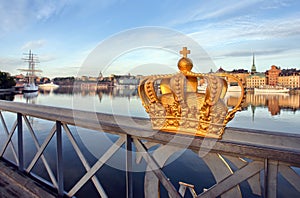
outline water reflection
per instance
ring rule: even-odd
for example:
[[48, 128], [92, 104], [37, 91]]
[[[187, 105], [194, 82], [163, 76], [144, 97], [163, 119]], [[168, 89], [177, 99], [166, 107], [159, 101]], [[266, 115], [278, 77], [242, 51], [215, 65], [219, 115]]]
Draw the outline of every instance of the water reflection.
[[10, 94], [2, 93], [4, 94], [0, 94], [0, 100], [2, 100], [13, 101], [14, 99], [14, 95]]
[[[131, 99], [135, 100], [139, 100], [137, 89], [105, 87], [99, 89], [93, 88], [89, 88], [75, 87], [69, 86], [71, 87], [60, 87], [56, 89], [40, 89], [39, 92], [28, 93], [24, 93], [23, 97], [26, 103], [36, 104], [41, 102], [37, 102], [38, 95], [43, 96], [49, 96], [57, 98], [64, 95], [72, 96], [91, 97], [98, 97], [100, 103], [102, 103], [104, 98], [111, 100], [115, 98], [127, 98], [129, 102]], [[282, 111], [297, 112], [300, 108], [300, 94], [298, 93], [290, 94], [286, 93], [270, 94], [261, 94], [247, 93], [244, 104], [242, 106], [242, 111], [251, 111], [253, 116], [258, 107], [263, 108], [267, 108], [270, 115], [272, 116], [279, 115]], [[238, 102], [240, 96], [240, 92], [228, 92], [225, 98], [225, 102], [228, 107], [234, 107]], [[19, 97], [23, 95], [0, 94], [0, 100], [20, 101]]]
[[[250, 107], [252, 112], [254, 113], [257, 106], [258, 107], [267, 107], [269, 112], [273, 116], [280, 114], [282, 110], [295, 112], [296, 111], [300, 109], [300, 95], [298, 94], [279, 93], [277, 94], [261, 94], [247, 93], [246, 95], [245, 102], [242, 107], [242, 110], [246, 110]], [[233, 107], [237, 104], [239, 97], [239, 93], [231, 93], [229, 92], [226, 97], [226, 102], [228, 106]]]
[[39, 93], [43, 95], [48, 95], [52, 93], [55, 95], [72, 95], [91, 96], [98, 96], [101, 103], [102, 98], [106, 96], [109, 96], [110, 98], [119, 97], [125, 97], [129, 99], [131, 98], [135, 98], [139, 95], [136, 88], [132, 89], [128, 88], [120, 88], [106, 87], [98, 89], [92, 89], [77, 87], [59, 87], [58, 89], [52, 90], [39, 90]]

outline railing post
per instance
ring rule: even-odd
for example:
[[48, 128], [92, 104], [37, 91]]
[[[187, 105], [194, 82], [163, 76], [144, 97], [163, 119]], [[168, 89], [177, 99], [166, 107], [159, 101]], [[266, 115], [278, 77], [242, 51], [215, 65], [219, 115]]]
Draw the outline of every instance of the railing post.
[[267, 198], [268, 196], [268, 160], [266, 157], [264, 160], [264, 197]]
[[19, 171], [24, 171], [24, 158], [23, 141], [23, 136], [22, 119], [22, 115], [21, 113], [17, 113], [17, 121], [18, 133], [17, 137], [18, 137], [18, 167]]
[[133, 186], [132, 169], [132, 139], [130, 135], [126, 135], [126, 197], [129, 198], [133, 198]]
[[62, 124], [60, 121], [56, 121], [56, 136], [57, 150], [56, 148], [57, 154], [56, 152], [57, 160], [56, 162], [57, 166], [57, 173], [58, 191], [58, 195], [59, 197], [63, 197], [64, 193], [64, 188], [63, 171], [63, 163], [62, 146]]
[[273, 197], [271, 198], [276, 198], [277, 196], [277, 186], [278, 168], [278, 161], [271, 160], [267, 159], [265, 159], [264, 170], [264, 197], [266, 198]]

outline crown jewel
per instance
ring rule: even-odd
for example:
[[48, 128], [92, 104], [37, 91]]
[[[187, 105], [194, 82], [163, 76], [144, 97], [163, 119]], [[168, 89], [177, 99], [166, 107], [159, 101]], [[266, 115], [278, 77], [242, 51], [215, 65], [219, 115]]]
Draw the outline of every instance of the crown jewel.
[[[226, 73], [207, 74], [195, 73], [192, 72], [193, 63], [187, 56], [190, 52], [185, 46], [180, 52], [183, 56], [178, 62], [179, 73], [171, 75], [158, 75], [148, 76], [142, 80], [139, 85], [138, 92], [147, 113], [149, 113], [153, 129], [172, 132], [193, 134], [199, 136], [214, 138], [221, 138], [225, 127], [228, 122], [233, 119], [235, 113], [239, 110], [244, 100], [244, 86], [242, 82], [238, 77], [230, 75]], [[228, 84], [226, 79], [231, 78], [238, 82], [238, 84], [241, 88], [241, 94], [238, 102], [236, 106], [230, 110], [229, 110], [224, 101], [224, 98], [227, 91]], [[198, 92], [198, 82], [204, 80], [207, 82], [207, 87], [204, 93]]]

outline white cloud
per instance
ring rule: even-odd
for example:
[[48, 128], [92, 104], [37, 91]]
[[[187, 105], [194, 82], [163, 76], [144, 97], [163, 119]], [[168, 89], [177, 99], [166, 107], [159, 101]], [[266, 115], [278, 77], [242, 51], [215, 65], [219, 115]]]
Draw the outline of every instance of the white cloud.
[[210, 1], [202, 2], [197, 5], [193, 5], [193, 7], [190, 7], [188, 11], [183, 11], [185, 15], [179, 15], [179, 18], [174, 19], [169, 25], [174, 27], [175, 26], [183, 26], [190, 23], [191, 24], [198, 23], [202, 21], [214, 20], [215, 19], [220, 22], [228, 19], [228, 15], [234, 14], [235, 15], [241, 12], [241, 10], [248, 9], [250, 6], [255, 5], [261, 2], [263, 0], [254, 0], [238, 1], [232, 0], [230, 1]]
[[[281, 19], [277, 18], [276, 19], [260, 20], [259, 21], [252, 18], [248, 18], [240, 17], [234, 19], [236, 20], [231, 20], [214, 23], [214, 26], [208, 26], [204, 29], [200, 31], [196, 31], [190, 34], [190, 36], [206, 47], [218, 47], [249, 42], [254, 41], [261, 41], [262, 44], [265, 40], [280, 39], [285, 39], [294, 38], [299, 40], [300, 30], [300, 21], [299, 17], [293, 15]], [[286, 46], [290, 45], [287, 42], [285, 45]]]
[[281, 7], [287, 7], [291, 5], [291, 0], [270, 0], [268, 1], [267, 1], [262, 4], [261, 3], [260, 9], [266, 9], [264, 10], [273, 9], [277, 9]]
[[30, 41], [24, 44], [21, 48], [21, 50], [25, 50], [36, 49], [42, 48], [46, 43], [46, 41], [44, 40], [36, 40], [34, 41]]
[[231, 14], [237, 12], [250, 6], [250, 5], [257, 4], [257, 3], [263, 1], [261, 0], [253, 0], [249, 1], [238, 1], [230, 2], [226, 1], [226, 4], [223, 6], [218, 5], [218, 9], [214, 10], [213, 10], [210, 12], [202, 13], [198, 13], [194, 19], [192, 20], [204, 20], [217, 18], [220, 19], [225, 16], [229, 14]]
[[7, 1], [3, 0], [0, 3], [0, 36], [8, 33], [12, 31], [20, 30], [40, 20], [46, 20], [60, 13], [69, 1], [67, 0], [57, 0], [53, 1], [49, 0], [26, 0], [22, 1], [18, 0], [11, 0]]

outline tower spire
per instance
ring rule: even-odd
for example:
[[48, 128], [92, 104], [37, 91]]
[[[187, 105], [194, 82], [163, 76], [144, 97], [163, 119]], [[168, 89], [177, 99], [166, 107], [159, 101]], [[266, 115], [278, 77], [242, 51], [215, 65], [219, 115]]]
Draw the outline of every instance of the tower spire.
[[253, 52], [253, 61], [251, 69], [251, 73], [253, 74], [256, 73], [255, 59], [255, 56]]

